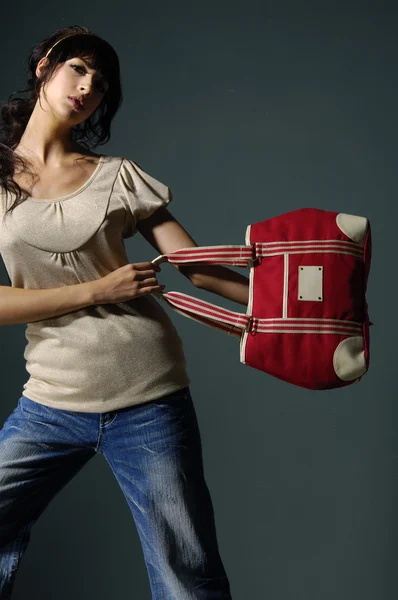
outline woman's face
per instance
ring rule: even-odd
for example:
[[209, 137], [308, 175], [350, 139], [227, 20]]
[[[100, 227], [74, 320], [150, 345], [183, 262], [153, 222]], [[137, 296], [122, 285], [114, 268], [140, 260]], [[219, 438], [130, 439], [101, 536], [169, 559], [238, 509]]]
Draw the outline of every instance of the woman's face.
[[[89, 68], [84, 59], [77, 57], [68, 60], [60, 65], [54, 73], [51, 80], [45, 85], [45, 90], [47, 99], [47, 103], [54, 115], [61, 119], [70, 121], [72, 126], [84, 121], [95, 111], [101, 102], [108, 88], [108, 83], [101, 79], [97, 72]], [[83, 110], [76, 109], [70, 99], [71, 95], [80, 98], [83, 104]], [[42, 68], [45, 68], [45, 58], [39, 62], [36, 73], [39, 77]], [[41, 89], [41, 102], [44, 107], [46, 99], [42, 94]]]

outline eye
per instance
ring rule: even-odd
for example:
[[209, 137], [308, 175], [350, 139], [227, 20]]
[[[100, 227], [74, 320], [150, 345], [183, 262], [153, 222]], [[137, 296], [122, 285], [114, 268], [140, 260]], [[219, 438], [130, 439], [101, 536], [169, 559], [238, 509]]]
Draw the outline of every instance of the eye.
[[77, 68], [75, 69], [79, 69], [83, 71], [84, 71], [86, 70], [82, 67], [78, 65], [72, 65], [70, 66], [74, 69]]
[[[85, 73], [86, 71], [87, 70], [83, 67], [79, 65], [72, 64], [71, 67], [74, 69], [82, 71]], [[105, 93], [106, 91], [106, 87], [105, 89], [104, 85], [99, 82], [98, 86], [101, 93]]]

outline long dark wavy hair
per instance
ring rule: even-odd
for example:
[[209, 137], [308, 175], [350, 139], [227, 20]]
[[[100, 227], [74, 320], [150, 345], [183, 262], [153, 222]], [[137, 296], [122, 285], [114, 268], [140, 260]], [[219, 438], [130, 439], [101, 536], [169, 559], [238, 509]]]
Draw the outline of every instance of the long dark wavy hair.
[[[83, 26], [70, 26], [58, 30], [42, 41], [32, 46], [28, 59], [28, 74], [27, 87], [11, 94], [0, 110], [0, 185], [6, 190], [6, 196], [10, 193], [16, 194], [16, 200], [6, 212], [12, 211], [15, 207], [27, 198], [13, 178], [17, 166], [30, 172], [30, 164], [14, 152], [24, 132], [35, 105], [39, 98], [41, 89], [51, 78], [55, 70], [68, 59], [76, 57], [84, 58], [93, 69], [97, 70], [100, 76], [106, 80], [109, 86], [96, 110], [84, 121], [73, 127], [71, 132], [72, 140], [90, 150], [101, 144], [105, 144], [110, 138], [110, 125], [122, 102], [122, 93], [119, 60], [115, 51], [109, 43]], [[36, 68], [41, 59], [58, 40], [73, 33], [85, 35], [74, 35], [63, 40], [52, 49], [48, 57], [49, 61], [40, 78], [36, 77]], [[27, 98], [11, 96], [21, 93], [29, 93]]]

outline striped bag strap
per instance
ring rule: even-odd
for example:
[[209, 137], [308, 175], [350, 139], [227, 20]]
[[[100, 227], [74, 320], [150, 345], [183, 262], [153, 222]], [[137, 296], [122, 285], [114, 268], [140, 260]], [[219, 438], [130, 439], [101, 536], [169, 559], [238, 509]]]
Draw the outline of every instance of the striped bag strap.
[[225, 332], [225, 333], [241, 337], [244, 331], [249, 331], [252, 320], [250, 316], [240, 313], [232, 311], [183, 293], [174, 291], [164, 293], [159, 291], [153, 293], [164, 301], [175, 310], [181, 314], [192, 319]]
[[[359, 335], [362, 327], [360, 323], [334, 319], [262, 319], [230, 310], [214, 304], [177, 291], [153, 293], [180, 314], [229, 334], [241, 338], [245, 332], [280, 333], [339, 333], [347, 335]], [[152, 261], [152, 264], [159, 264], [166, 261], [172, 264], [184, 265], [197, 263], [202, 264], [231, 264], [236, 266], [251, 267], [258, 256], [266, 256], [266, 252], [255, 243], [251, 246], [206, 246], [180, 249], [172, 253], [161, 255]], [[370, 321], [368, 325], [374, 325]]]
[[184, 265], [200, 263], [204, 265], [209, 264], [227, 264], [245, 267], [250, 267], [255, 258], [255, 244], [249, 246], [243, 245], [230, 245], [208, 246], [182, 248], [173, 252], [156, 257], [151, 263], [158, 264], [167, 261], [172, 264]]
[[[169, 292], [157, 292], [153, 294], [162, 299], [173, 309], [187, 317], [199, 322], [240, 338], [243, 332], [248, 331], [253, 319], [247, 315], [229, 310], [214, 304], [180, 292], [171, 291]], [[166, 261], [176, 265], [200, 264], [207, 265], [226, 264], [250, 268], [255, 260], [254, 251], [254, 246], [230, 245], [222, 246], [207, 246], [183, 248], [171, 253], [161, 255], [153, 260], [151, 264], [159, 264]]]

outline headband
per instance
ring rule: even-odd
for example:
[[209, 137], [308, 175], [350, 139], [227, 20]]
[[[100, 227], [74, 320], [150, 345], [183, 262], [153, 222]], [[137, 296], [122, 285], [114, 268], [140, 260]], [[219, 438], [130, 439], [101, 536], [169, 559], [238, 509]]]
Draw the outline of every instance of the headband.
[[48, 51], [45, 56], [47, 58], [53, 48], [61, 41], [64, 39], [65, 39], [74, 35], [91, 35], [90, 33], [86, 32], [76, 32], [78, 33], [73, 33], [63, 37], [58, 40]]

